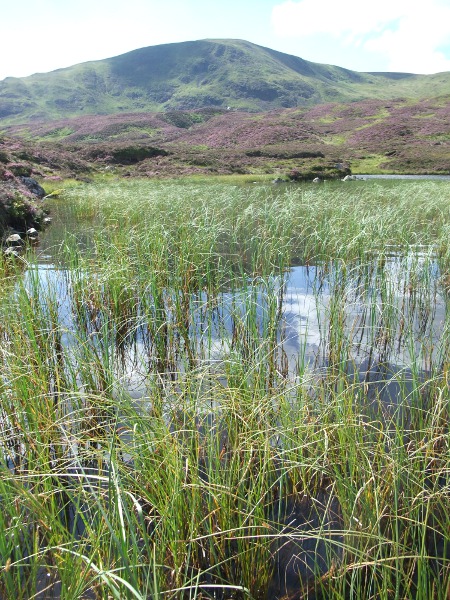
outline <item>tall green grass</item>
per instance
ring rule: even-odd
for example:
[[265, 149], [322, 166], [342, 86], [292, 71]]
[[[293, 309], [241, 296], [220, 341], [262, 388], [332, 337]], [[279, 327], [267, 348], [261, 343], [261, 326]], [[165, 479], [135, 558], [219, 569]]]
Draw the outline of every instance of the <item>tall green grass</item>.
[[[306, 187], [234, 186], [223, 184], [132, 181], [78, 186], [59, 199], [58, 214], [76, 219], [71, 232], [61, 232], [58, 263], [45, 270], [28, 253], [26, 274], [16, 273], [1, 298], [1, 464], [0, 596], [6, 598], [282, 598], [447, 598], [449, 593], [449, 306], [448, 302], [450, 202], [448, 186], [435, 183]], [[316, 267], [311, 290], [319, 310], [320, 345], [313, 355], [305, 339], [297, 356], [287, 356], [286, 311], [290, 296], [289, 269], [294, 264]], [[7, 277], [7, 266], [2, 258], [0, 275]]]

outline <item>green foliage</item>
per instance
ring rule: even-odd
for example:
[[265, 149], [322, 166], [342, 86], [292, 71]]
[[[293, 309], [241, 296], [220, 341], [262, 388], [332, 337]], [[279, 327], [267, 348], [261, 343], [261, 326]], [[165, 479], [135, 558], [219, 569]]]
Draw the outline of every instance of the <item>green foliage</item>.
[[111, 155], [114, 161], [124, 164], [133, 164], [141, 161], [147, 158], [151, 158], [157, 156], [165, 156], [169, 153], [162, 149], [153, 147], [141, 146], [129, 146], [113, 149], [111, 151]]
[[223, 110], [215, 110], [210, 108], [199, 111], [167, 111], [164, 115], [164, 120], [173, 125], [179, 128], [188, 129], [196, 124], [203, 123], [215, 116], [223, 113]]
[[23, 231], [32, 225], [39, 226], [44, 216], [44, 208], [32, 197], [25, 195], [24, 191], [11, 185], [0, 183], [0, 235], [6, 227], [11, 227]]
[[[281, 186], [199, 181], [160, 182], [137, 180], [70, 187], [55, 202], [55, 227], [43, 242], [46, 254], [54, 247], [54, 266], [37, 264], [27, 254], [25, 274], [11, 272], [0, 257], [0, 275], [8, 283], [0, 288], [0, 388], [2, 460], [0, 464], [0, 596], [9, 599], [57, 595], [66, 599], [260, 599], [286, 597], [447, 599], [450, 587], [449, 552], [449, 326], [448, 299], [440, 279], [450, 271], [449, 246], [450, 202], [448, 184], [356, 182]], [[289, 293], [289, 264], [301, 265], [306, 281]], [[289, 351], [287, 335], [295, 330], [298, 344]], [[306, 306], [295, 324], [292, 313], [295, 305]], [[391, 386], [398, 390], [394, 400], [384, 398]], [[371, 368], [359, 374], [358, 368], [369, 359]], [[55, 230], [59, 220], [71, 229]], [[318, 339], [308, 342], [315, 326]]]
[[21, 163], [9, 163], [8, 166], [8, 170], [12, 172], [16, 177], [23, 176], [27, 177], [31, 176], [32, 169], [30, 165], [25, 164]]

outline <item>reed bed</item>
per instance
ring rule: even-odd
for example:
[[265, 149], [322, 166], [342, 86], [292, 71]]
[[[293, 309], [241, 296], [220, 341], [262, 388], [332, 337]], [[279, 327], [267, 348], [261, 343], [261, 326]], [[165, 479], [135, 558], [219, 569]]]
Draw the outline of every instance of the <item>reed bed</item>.
[[[310, 598], [447, 599], [450, 592], [449, 365], [450, 191], [447, 184], [423, 183], [287, 186], [284, 190], [270, 186], [176, 182], [124, 181], [105, 184], [90, 184], [67, 190], [55, 210], [55, 222], [72, 219], [71, 229], [49, 232], [59, 249], [51, 266], [42, 265], [31, 251], [23, 257], [24, 273], [0, 258], [0, 277], [9, 284], [0, 293], [1, 429], [0, 597], [5, 599]], [[315, 308], [309, 319], [294, 312], [307, 298]], [[294, 272], [303, 276], [307, 290], [293, 286]]]

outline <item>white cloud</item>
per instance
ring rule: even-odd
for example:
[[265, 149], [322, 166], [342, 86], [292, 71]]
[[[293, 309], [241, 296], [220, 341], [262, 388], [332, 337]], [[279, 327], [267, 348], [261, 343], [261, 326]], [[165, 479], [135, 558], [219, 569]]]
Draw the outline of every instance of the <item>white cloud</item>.
[[428, 0], [426, 4], [417, 0], [380, 0], [376, 3], [363, 3], [359, 0], [288, 0], [275, 6], [272, 12], [272, 23], [275, 32], [280, 38], [293, 37], [300, 39], [310, 39], [319, 34], [327, 34], [337, 44], [380, 55], [388, 66], [388, 70], [420, 72], [427, 73], [450, 70], [450, 5], [447, 0]]
[[288, 35], [311, 35], [317, 33], [327, 33], [337, 36], [348, 36], [352, 39], [378, 31], [390, 22], [407, 13], [410, 2], [406, 0], [379, 0], [368, 8], [362, 5], [361, 0], [304, 0], [298, 1], [289, 0], [275, 6], [272, 12], [272, 20], [276, 33], [281, 36]]
[[[183, 0], [168, 0], [164, 3], [153, 0], [129, 0], [125, 3], [120, 0], [78, 0], [74, 2], [66, 2], [59, 0], [23, 0], [23, 2], [10, 3], [2, 13], [2, 20], [0, 24], [0, 54], [3, 58], [0, 65], [0, 80], [7, 76], [26, 76], [36, 72], [44, 72], [86, 61], [107, 58], [141, 47], [153, 45], [170, 41], [170, 35], [183, 37], [188, 9]], [[174, 14], [178, 20], [174, 23]]]
[[[435, 2], [433, 6], [428, 7], [424, 10], [411, 12], [399, 20], [398, 27], [394, 30], [387, 30], [378, 36], [366, 41], [365, 48], [370, 51], [377, 52], [388, 57], [388, 69], [394, 71], [410, 71], [418, 73], [427, 73], [443, 71], [450, 71], [450, 6], [446, 7]], [[447, 55], [440, 49], [447, 45]]]

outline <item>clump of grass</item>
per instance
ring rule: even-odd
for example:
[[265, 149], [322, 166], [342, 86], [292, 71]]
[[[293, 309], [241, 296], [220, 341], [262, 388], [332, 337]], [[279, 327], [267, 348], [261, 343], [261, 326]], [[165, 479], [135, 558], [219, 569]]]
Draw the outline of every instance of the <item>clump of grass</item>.
[[[301, 187], [277, 191], [270, 187], [141, 182], [133, 181], [68, 189], [60, 202], [76, 216], [78, 226], [60, 242], [59, 263], [45, 270], [28, 256], [27, 270], [1, 298], [0, 491], [3, 502], [0, 541], [0, 594], [6, 598], [52, 597], [77, 598], [225, 598], [312, 597], [447, 598], [449, 590], [449, 362], [448, 296], [442, 281], [448, 267], [448, 191], [436, 184]], [[310, 267], [320, 342], [312, 355], [306, 342], [293, 362], [287, 354], [291, 264]]]

